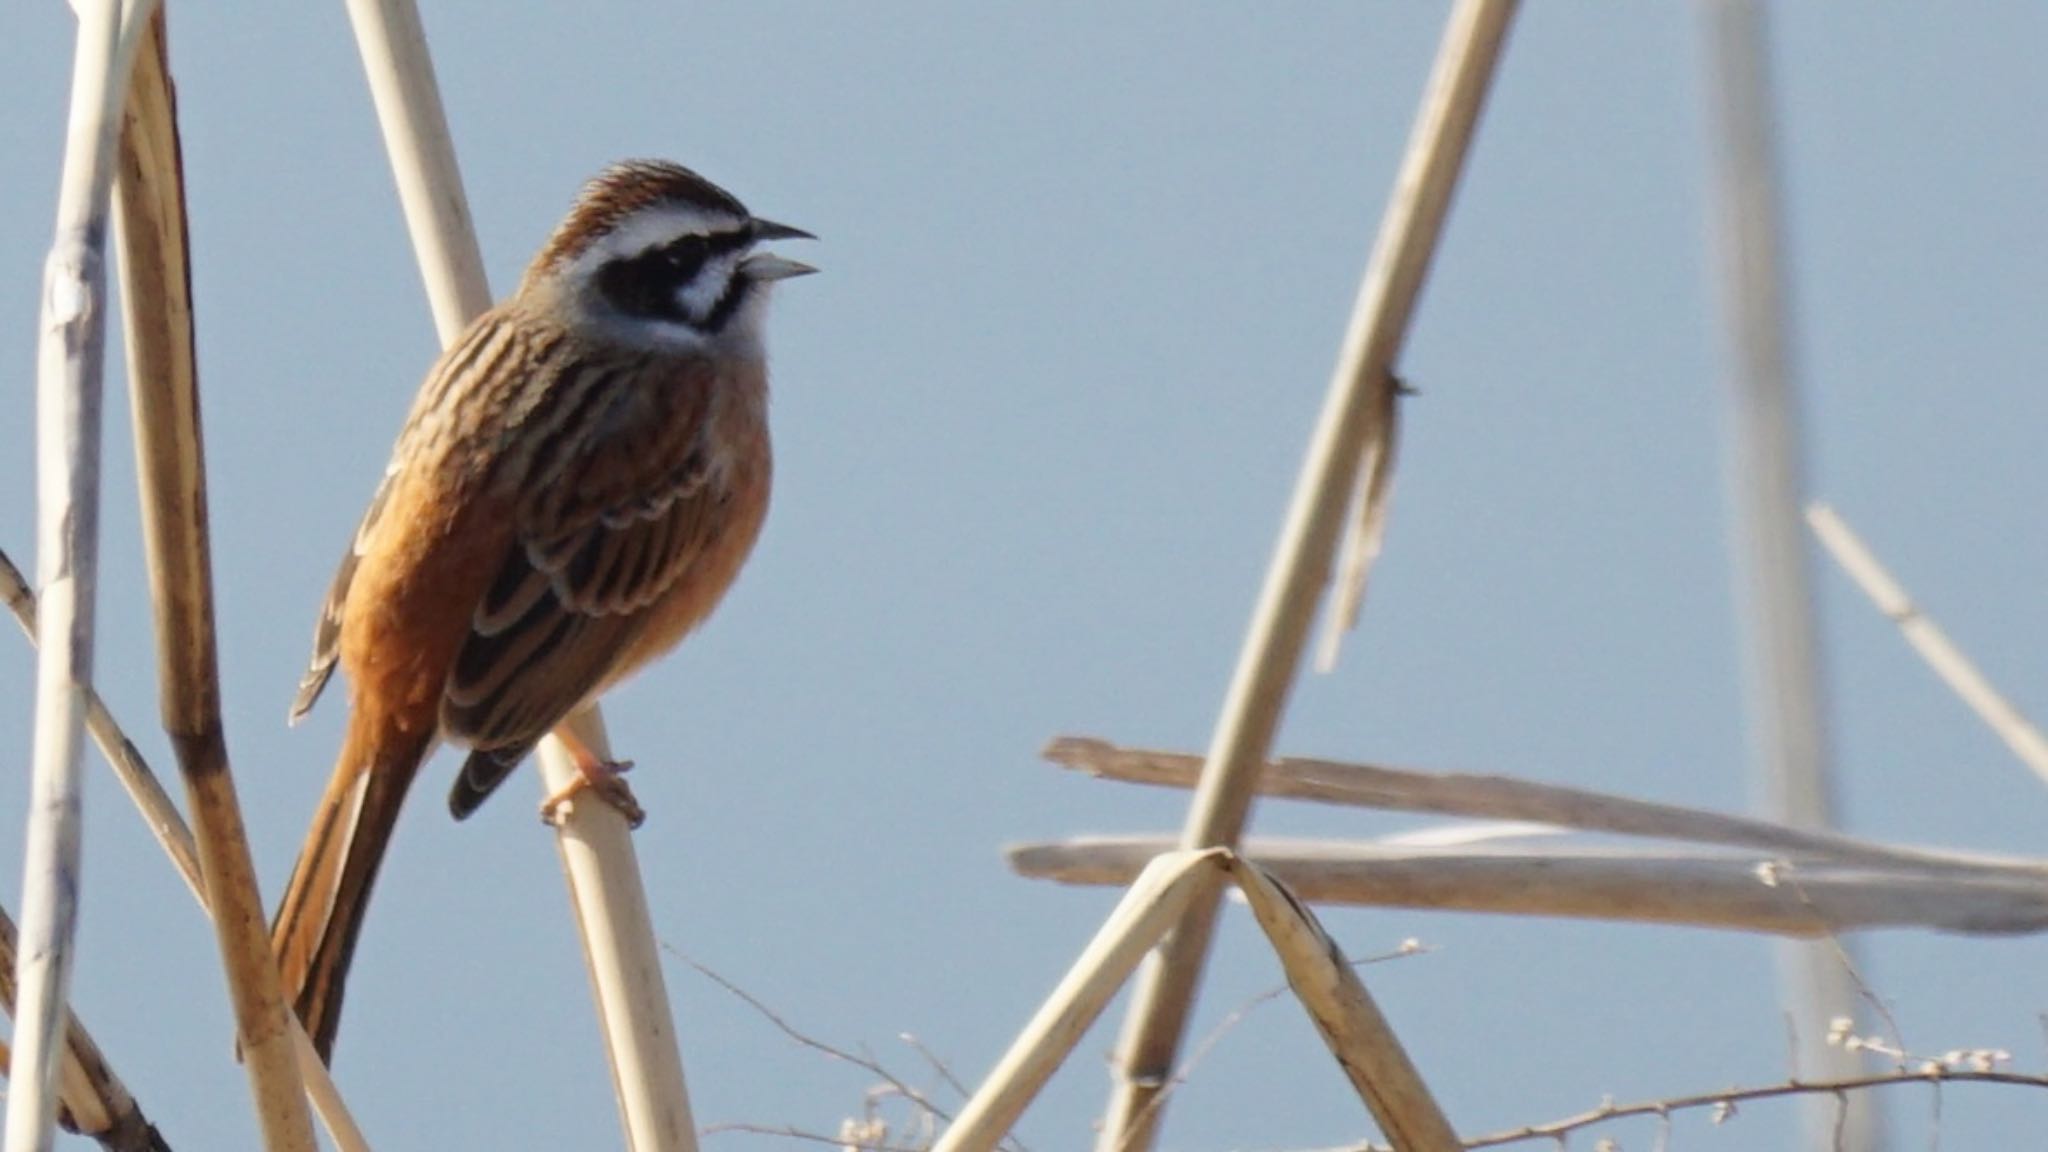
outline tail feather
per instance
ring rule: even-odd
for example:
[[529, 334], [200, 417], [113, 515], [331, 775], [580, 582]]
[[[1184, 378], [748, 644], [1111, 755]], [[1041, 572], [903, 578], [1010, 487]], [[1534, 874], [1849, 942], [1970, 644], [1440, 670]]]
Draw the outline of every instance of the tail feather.
[[285, 995], [292, 1002], [323, 1062], [331, 1059], [347, 975], [377, 873], [409, 787], [432, 744], [433, 733], [414, 734], [375, 730], [360, 714], [352, 715], [340, 758], [319, 805], [271, 929]]
[[466, 820], [502, 784], [532, 750], [533, 744], [527, 743], [499, 749], [478, 749], [471, 752], [458, 775], [449, 795], [449, 809], [456, 820]]

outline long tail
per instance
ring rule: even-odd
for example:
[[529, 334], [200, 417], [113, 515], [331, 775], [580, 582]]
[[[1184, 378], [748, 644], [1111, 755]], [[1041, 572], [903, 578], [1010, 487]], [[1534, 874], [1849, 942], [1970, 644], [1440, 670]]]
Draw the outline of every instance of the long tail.
[[322, 1060], [330, 1062], [343, 998], [344, 985], [374, 882], [407, 792], [433, 740], [434, 733], [396, 733], [355, 709], [333, 774], [318, 807], [272, 926], [272, 946], [278, 960], [284, 993], [293, 1004]]

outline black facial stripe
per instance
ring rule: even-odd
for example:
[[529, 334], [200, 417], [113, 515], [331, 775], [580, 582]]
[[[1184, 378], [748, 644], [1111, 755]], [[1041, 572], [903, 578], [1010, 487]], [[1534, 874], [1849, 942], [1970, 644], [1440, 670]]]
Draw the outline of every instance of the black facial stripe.
[[715, 257], [748, 248], [752, 243], [751, 225], [738, 231], [690, 235], [603, 266], [596, 277], [596, 288], [619, 312], [634, 317], [674, 321], [715, 332], [738, 304], [727, 302], [743, 278], [736, 275], [724, 294], [705, 317], [694, 316], [677, 300], [682, 290], [700, 275], [706, 263]]
[[752, 282], [743, 270], [738, 270], [730, 279], [723, 292], [706, 317], [702, 326], [709, 331], [718, 331], [723, 327], [744, 300], [747, 293], [752, 288]]

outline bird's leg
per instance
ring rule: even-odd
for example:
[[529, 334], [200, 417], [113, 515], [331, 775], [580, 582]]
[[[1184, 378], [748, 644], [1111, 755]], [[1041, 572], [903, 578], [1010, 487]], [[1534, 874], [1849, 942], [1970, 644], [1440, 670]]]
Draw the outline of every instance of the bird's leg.
[[633, 766], [631, 761], [608, 761], [597, 755], [564, 724], [551, 733], [570, 753], [577, 775], [568, 785], [548, 796], [541, 805], [541, 816], [546, 823], [559, 826], [563, 810], [581, 793], [590, 791], [620, 812], [631, 828], [637, 828], [645, 819], [645, 811], [637, 801], [622, 775]]

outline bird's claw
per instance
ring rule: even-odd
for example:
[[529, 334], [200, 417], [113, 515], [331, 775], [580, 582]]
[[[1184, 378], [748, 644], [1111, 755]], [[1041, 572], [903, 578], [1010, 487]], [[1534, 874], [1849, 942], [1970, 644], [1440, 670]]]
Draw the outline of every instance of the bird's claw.
[[548, 796], [541, 804], [540, 813], [543, 822], [559, 828], [579, 794], [589, 791], [619, 812], [627, 821], [629, 828], [637, 829], [645, 820], [646, 814], [622, 776], [633, 767], [632, 761], [577, 763], [577, 775], [568, 785]]

